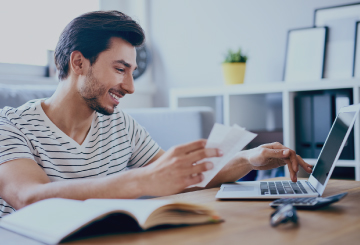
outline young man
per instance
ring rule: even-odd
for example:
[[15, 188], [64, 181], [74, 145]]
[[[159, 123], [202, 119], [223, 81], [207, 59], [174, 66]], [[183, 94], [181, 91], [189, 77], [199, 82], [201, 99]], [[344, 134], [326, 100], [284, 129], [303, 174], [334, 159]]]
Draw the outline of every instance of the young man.
[[[32, 203], [47, 198], [57, 197], [84, 200], [90, 198], [135, 198], [146, 195], [155, 196], [169, 195], [183, 191], [186, 187], [201, 182], [203, 178], [202, 172], [213, 168], [213, 164], [209, 162], [193, 165], [203, 158], [219, 157], [223, 154], [217, 149], [205, 149], [205, 139], [174, 147], [165, 153], [151, 138], [147, 132], [128, 115], [116, 107], [124, 95], [135, 93], [132, 74], [136, 67], [136, 46], [143, 44], [145, 36], [140, 26], [129, 17], [117, 11], [86, 13], [70, 22], [61, 35], [55, 51], [55, 60], [59, 73], [60, 82], [54, 95], [47, 99], [31, 101], [18, 108], [5, 107], [0, 113], [0, 215], [5, 215]], [[278, 143], [271, 143], [251, 150], [239, 152], [206, 187], [213, 187], [222, 183], [235, 181], [254, 169], [268, 169], [288, 165], [292, 180], [296, 182], [296, 173], [300, 164], [306, 171], [311, 172], [311, 166], [307, 164], [291, 150]]]

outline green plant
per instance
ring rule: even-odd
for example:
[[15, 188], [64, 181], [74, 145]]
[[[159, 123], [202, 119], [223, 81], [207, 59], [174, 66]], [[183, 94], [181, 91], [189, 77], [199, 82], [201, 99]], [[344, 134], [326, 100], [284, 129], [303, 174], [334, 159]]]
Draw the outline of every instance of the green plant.
[[241, 62], [245, 63], [247, 61], [248, 57], [246, 55], [242, 55], [240, 47], [237, 52], [235, 52], [230, 49], [229, 49], [227, 54], [226, 54], [224, 63], [232, 63]]

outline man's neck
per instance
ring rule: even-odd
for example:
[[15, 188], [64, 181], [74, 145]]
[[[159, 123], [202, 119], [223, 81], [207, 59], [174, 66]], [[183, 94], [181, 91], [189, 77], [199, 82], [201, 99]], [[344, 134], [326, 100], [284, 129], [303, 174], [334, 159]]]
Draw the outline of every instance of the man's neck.
[[45, 113], [52, 122], [63, 132], [74, 140], [81, 145], [85, 139], [90, 129], [92, 121], [94, 117], [95, 113], [86, 103], [81, 97], [77, 91], [75, 84], [70, 81], [72, 80], [60, 81], [54, 94], [48, 99], [44, 101], [41, 105]]

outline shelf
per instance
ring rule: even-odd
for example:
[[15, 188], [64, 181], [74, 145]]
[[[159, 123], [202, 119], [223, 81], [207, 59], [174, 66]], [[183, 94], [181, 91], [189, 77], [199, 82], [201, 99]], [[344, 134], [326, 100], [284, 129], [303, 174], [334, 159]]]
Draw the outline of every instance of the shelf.
[[360, 79], [356, 78], [340, 80], [335, 80], [323, 79], [318, 81], [314, 81], [301, 83], [277, 82], [263, 83], [249, 83], [234, 85], [226, 85], [214, 87], [185, 88], [179, 88], [171, 89], [171, 95], [175, 96], [186, 97], [215, 96], [226, 94], [230, 95], [235, 94], [239, 95], [242, 94], [254, 94], [275, 93], [279, 93], [287, 91], [294, 92], [302, 91], [321, 90], [334, 89], [345, 88], [349, 88], [360, 87]]
[[[336, 164], [337, 167], [355, 167], [359, 164], [354, 160], [341, 160], [341, 159], [337, 161]], [[305, 162], [309, 164], [314, 166], [316, 164], [317, 160], [318, 159], [310, 159], [306, 158], [308, 159], [303, 159]]]
[[[172, 108], [188, 106], [208, 106], [213, 108], [217, 119], [222, 117], [224, 125], [230, 125], [237, 124], [251, 131], [263, 132], [277, 130], [282, 137], [282, 141], [284, 145], [292, 149], [296, 149], [295, 140], [295, 107], [294, 100], [300, 93], [313, 91], [316, 94], [324, 90], [328, 93], [334, 90], [350, 89], [353, 104], [360, 103], [360, 79], [351, 79], [336, 80], [324, 79], [317, 81], [298, 83], [281, 82], [263, 83], [250, 83], [235, 85], [226, 85], [214, 87], [188, 88], [181, 88], [171, 89], [170, 94], [170, 105]], [[360, 123], [358, 119], [354, 126], [354, 132], [355, 160], [339, 160], [336, 165], [338, 167], [353, 167], [355, 172], [355, 179], [360, 181]], [[317, 159], [304, 159], [310, 164], [316, 164]], [[285, 170], [286, 176], [289, 176], [289, 171]], [[281, 141], [276, 138], [275, 141]]]

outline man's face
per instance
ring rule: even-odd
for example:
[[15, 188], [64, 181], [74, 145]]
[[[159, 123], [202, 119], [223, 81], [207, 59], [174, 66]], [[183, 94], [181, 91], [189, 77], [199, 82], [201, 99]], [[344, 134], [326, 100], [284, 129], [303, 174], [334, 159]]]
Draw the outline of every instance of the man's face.
[[110, 115], [114, 112], [114, 108], [119, 104], [119, 99], [128, 94], [132, 94], [134, 91], [134, 86], [132, 74], [137, 67], [136, 62], [136, 50], [131, 44], [120, 38], [114, 37], [111, 40], [110, 49], [100, 53], [96, 61], [88, 70], [85, 79], [82, 80], [79, 85], [79, 94], [86, 102], [89, 107], [94, 110], [105, 115]]

